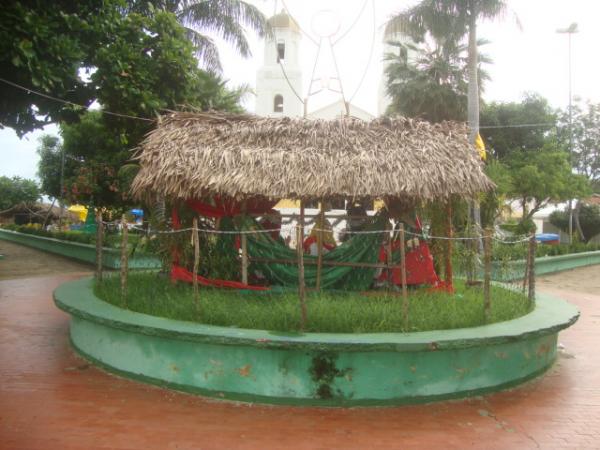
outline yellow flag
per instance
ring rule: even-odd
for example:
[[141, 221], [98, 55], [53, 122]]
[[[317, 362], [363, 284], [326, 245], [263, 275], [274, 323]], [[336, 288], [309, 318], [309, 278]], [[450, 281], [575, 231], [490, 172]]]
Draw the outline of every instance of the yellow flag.
[[477, 149], [482, 160], [486, 161], [486, 152], [485, 145], [479, 133], [478, 133], [475, 140], [475, 145]]

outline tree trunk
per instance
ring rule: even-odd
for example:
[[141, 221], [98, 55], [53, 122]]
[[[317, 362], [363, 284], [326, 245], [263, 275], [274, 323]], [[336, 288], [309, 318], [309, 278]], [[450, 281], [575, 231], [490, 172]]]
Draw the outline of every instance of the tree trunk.
[[[468, 50], [468, 105], [467, 105], [469, 132], [469, 142], [474, 145], [479, 132], [479, 93], [478, 70], [477, 23], [477, 17], [478, 13], [477, 8], [476, 1], [469, 1], [469, 15]], [[473, 219], [476, 226], [477, 233], [479, 234], [481, 230], [481, 217], [479, 201], [474, 199], [472, 207]], [[481, 240], [478, 240], [477, 245], [478, 254], [482, 252], [483, 248]]]
[[468, 122], [470, 130], [469, 137], [470, 142], [474, 145], [479, 129], [479, 104], [478, 61], [477, 34], [476, 23], [477, 19], [476, 2], [470, 2], [470, 8], [468, 43]]

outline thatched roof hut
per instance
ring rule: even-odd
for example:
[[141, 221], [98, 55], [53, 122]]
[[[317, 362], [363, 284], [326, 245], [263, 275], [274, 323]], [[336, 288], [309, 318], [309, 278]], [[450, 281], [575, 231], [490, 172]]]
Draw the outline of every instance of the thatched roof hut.
[[476, 150], [467, 140], [467, 130], [464, 124], [446, 122], [439, 124], [404, 118], [384, 118], [366, 122], [351, 117], [329, 121], [285, 118], [265, 118], [239, 114], [175, 112], [162, 117], [157, 128], [146, 137], [137, 152], [140, 168], [131, 188], [138, 199], [160, 194], [172, 199], [201, 198], [212, 193], [239, 199], [251, 197], [308, 199], [342, 197], [357, 198], [400, 198], [413, 201], [443, 199], [453, 194], [468, 198], [495, 187], [483, 172], [483, 165]]

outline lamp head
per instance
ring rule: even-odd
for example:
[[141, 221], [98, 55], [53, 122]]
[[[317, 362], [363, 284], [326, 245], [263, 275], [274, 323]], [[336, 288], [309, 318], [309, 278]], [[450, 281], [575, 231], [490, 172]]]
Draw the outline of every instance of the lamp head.
[[562, 29], [557, 29], [556, 32], [559, 33], [570, 34], [577, 33], [579, 32], [577, 23], [573, 22], [569, 27]]

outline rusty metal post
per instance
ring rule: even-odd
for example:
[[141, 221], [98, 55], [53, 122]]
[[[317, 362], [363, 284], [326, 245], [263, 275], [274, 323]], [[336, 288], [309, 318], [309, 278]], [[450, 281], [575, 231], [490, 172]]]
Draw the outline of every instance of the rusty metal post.
[[491, 292], [490, 288], [491, 276], [491, 256], [492, 248], [491, 250], [492, 229], [486, 228], [484, 232], [484, 312], [486, 321], [489, 321], [491, 314]]
[[120, 268], [121, 296], [122, 302], [125, 308], [127, 308], [127, 288], [128, 266], [128, 228], [125, 216], [123, 213], [121, 221], [122, 231], [121, 253]]
[[96, 243], [96, 272], [95, 277], [98, 282], [101, 282], [103, 277], [103, 229], [102, 214], [100, 209], [96, 209], [96, 222], [97, 226]]

